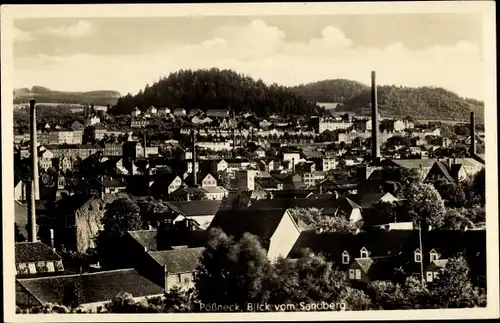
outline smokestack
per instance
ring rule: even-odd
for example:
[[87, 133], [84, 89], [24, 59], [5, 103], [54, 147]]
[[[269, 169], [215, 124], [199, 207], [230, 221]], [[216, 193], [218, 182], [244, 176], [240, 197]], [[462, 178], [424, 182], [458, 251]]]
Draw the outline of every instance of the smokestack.
[[471, 142], [470, 153], [472, 157], [476, 154], [475, 134], [475, 125], [474, 112], [471, 112], [470, 117], [470, 130]]
[[377, 96], [376, 77], [376, 72], [372, 70], [371, 77], [371, 92], [372, 114], [372, 156], [373, 160], [374, 160], [380, 157], [380, 151], [378, 134], [379, 130], [378, 115], [378, 100]]
[[28, 211], [28, 240], [31, 242], [36, 242], [37, 240], [36, 208], [36, 200], [39, 199], [38, 182], [38, 167], [37, 144], [36, 121], [35, 100], [30, 100], [30, 115], [31, 127], [30, 126], [31, 133], [31, 141], [32, 173], [31, 180], [28, 186], [29, 190]]
[[193, 186], [196, 187], [197, 185], [197, 178], [196, 159], [196, 130], [193, 130], [192, 134], [193, 140], [193, 150], [192, 154], [193, 160]]
[[144, 130], [144, 140], [143, 138], [144, 145], [143, 143], [144, 147], [144, 158], [145, 158], [147, 157], [146, 152], [146, 133]]

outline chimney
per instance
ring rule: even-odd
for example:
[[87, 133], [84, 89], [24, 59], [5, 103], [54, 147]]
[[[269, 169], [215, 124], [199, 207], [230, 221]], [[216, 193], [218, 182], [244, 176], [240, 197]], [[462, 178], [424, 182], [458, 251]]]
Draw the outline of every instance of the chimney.
[[470, 153], [472, 157], [476, 154], [475, 135], [475, 127], [474, 112], [471, 112], [470, 117], [470, 130], [471, 142]]
[[144, 148], [143, 146], [144, 150], [144, 158], [148, 157], [147, 156], [146, 151], [146, 133], [144, 130], [144, 137], [143, 142]]
[[36, 206], [36, 202], [39, 198], [38, 181], [38, 170], [37, 137], [36, 128], [37, 130], [36, 121], [35, 100], [30, 100], [30, 114], [31, 128], [30, 126], [31, 134], [31, 146], [32, 168], [31, 181], [28, 186], [29, 186], [28, 215], [28, 225], [29, 229], [28, 236], [28, 240], [31, 242], [36, 242], [37, 240]]
[[196, 158], [196, 130], [193, 130], [192, 134], [193, 144], [193, 151], [192, 155], [193, 159], [193, 166], [192, 164], [193, 172], [193, 187], [196, 187], [197, 185], [197, 177]]
[[51, 229], [49, 230], [50, 234], [50, 243], [51, 249], [52, 247], [55, 251], [54, 235], [54, 229]]
[[378, 134], [379, 130], [378, 117], [378, 101], [377, 97], [376, 76], [376, 72], [372, 70], [371, 77], [371, 87], [372, 121], [372, 159], [374, 160], [380, 157], [380, 151]]
[[292, 158], [292, 173], [295, 174], [295, 158]]

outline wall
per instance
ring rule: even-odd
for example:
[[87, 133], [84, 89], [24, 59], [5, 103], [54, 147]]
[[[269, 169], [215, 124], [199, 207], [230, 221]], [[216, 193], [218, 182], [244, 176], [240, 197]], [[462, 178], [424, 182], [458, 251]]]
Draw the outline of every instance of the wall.
[[168, 274], [167, 278], [166, 289], [167, 291], [176, 286], [180, 287], [181, 289], [186, 288], [190, 288], [194, 287], [194, 277], [193, 273], [180, 273], [178, 274]]
[[273, 260], [280, 256], [286, 257], [299, 237], [300, 233], [299, 229], [297, 228], [287, 210], [276, 230], [271, 238], [270, 244], [268, 252], [268, 258]]

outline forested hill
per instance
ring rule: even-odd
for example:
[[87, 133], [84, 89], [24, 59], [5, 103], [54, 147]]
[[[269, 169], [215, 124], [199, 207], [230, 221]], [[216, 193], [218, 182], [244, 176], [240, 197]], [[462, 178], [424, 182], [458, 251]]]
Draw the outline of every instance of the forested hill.
[[96, 105], [105, 106], [108, 104], [112, 105], [116, 104], [117, 100], [120, 96], [120, 93], [115, 91], [105, 91], [107, 90], [99, 91], [77, 92], [55, 91], [39, 86], [33, 86], [31, 89], [27, 88], [14, 89], [14, 104], [27, 103], [29, 100], [34, 99], [40, 103], [55, 103], [78, 104], [87, 104], [92, 102]]
[[[474, 111], [479, 119], [484, 119], [484, 103], [473, 99], [465, 99], [460, 97], [455, 93], [442, 88], [432, 87], [422, 87], [416, 88], [393, 86], [378, 86], [378, 98], [380, 114], [383, 116], [394, 117], [400, 117], [411, 116], [415, 118], [428, 119], [453, 120], [469, 120], [471, 111]], [[370, 105], [371, 101], [370, 90], [368, 89], [346, 101], [336, 111], [344, 111], [357, 114], [370, 114]]]
[[300, 94], [307, 100], [315, 102], [321, 102], [342, 103], [370, 89], [368, 86], [362, 83], [355, 81], [344, 79], [333, 79], [331, 80], [324, 80], [292, 87], [289, 88], [293, 93]]
[[262, 81], [253, 79], [230, 70], [222, 70], [213, 68], [206, 70], [181, 70], [161, 79], [153, 85], [148, 85], [136, 95], [129, 94], [120, 98], [111, 112], [115, 114], [129, 114], [135, 106], [142, 110], [146, 109], [151, 105], [158, 107], [165, 106], [171, 109], [182, 108], [188, 111], [192, 109], [199, 109], [203, 111], [210, 109], [232, 109], [236, 113], [243, 111], [251, 111], [260, 116], [267, 116], [274, 113], [282, 115], [315, 115], [322, 109], [316, 104], [304, 99], [301, 95], [292, 92], [285, 87], [274, 84], [268, 86]]

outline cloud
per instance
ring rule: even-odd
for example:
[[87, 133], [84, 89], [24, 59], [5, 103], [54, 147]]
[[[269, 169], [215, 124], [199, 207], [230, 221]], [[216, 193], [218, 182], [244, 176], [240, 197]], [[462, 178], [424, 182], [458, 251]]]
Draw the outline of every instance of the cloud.
[[302, 43], [287, 42], [285, 33], [279, 29], [259, 21], [255, 21], [243, 26], [227, 26], [216, 30], [211, 38], [194, 45], [179, 45], [159, 53], [107, 56], [85, 55], [38, 57], [30, 60], [18, 58], [15, 65], [15, 87], [24, 87], [36, 84], [62, 90], [116, 89], [122, 93], [137, 93], [147, 83], [151, 84], [160, 77], [181, 69], [192, 69], [218, 67], [231, 69], [271, 83], [275, 82], [285, 85], [292, 85], [325, 79], [344, 78], [370, 83], [370, 70], [377, 70], [378, 83], [412, 86], [440, 86], [456, 92], [460, 95], [482, 99], [485, 77], [480, 48], [474, 44], [463, 41], [447, 46], [441, 45], [418, 50], [408, 48], [401, 42], [391, 44], [383, 48], [362, 47], [357, 45], [339, 29], [333, 26], [326, 27], [319, 36]]
[[90, 22], [83, 20], [79, 20], [76, 24], [68, 25], [57, 28], [46, 28], [39, 31], [38, 33], [43, 34], [50, 35], [63, 38], [77, 38], [88, 35], [92, 30], [92, 25]]
[[32, 34], [28, 32], [24, 31], [14, 27], [13, 29], [14, 41], [23, 42], [29, 42], [34, 40], [34, 38]]

